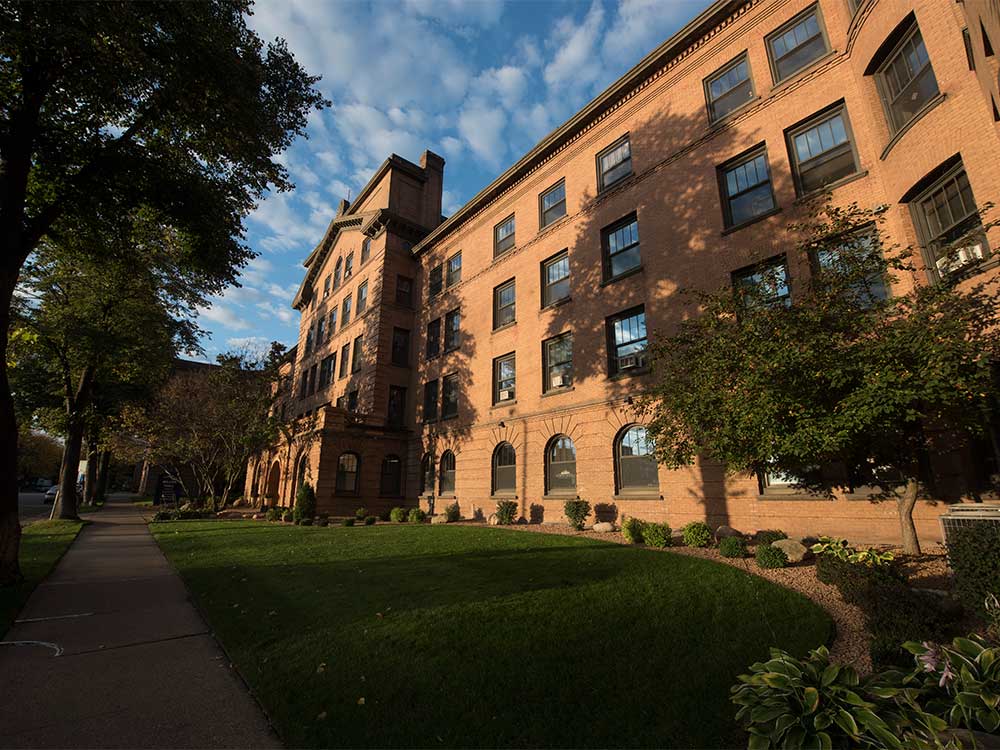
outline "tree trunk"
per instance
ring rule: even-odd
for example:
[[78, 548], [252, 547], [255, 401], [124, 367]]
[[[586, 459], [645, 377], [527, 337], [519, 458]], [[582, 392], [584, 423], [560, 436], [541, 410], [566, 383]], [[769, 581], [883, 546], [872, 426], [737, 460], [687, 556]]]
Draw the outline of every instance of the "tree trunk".
[[[22, 576], [19, 564], [19, 551], [21, 534], [17, 478], [18, 432], [13, 398], [10, 392], [7, 370], [7, 351], [10, 323], [10, 306], [18, 272], [5, 267], [0, 273], [0, 348], [2, 352], [0, 359], [0, 586], [6, 586], [20, 581]], [[13, 254], [14, 248], [4, 248], [4, 252]]]
[[918, 492], [918, 481], [914, 478], [908, 478], [903, 495], [897, 499], [897, 505], [901, 530], [903, 553], [909, 555], [919, 555], [921, 550], [913, 518], [913, 512], [916, 504]]
[[62, 519], [78, 519], [76, 487], [79, 463], [83, 439], [84, 426], [76, 419], [70, 421], [64, 448], [63, 467], [60, 492], [57, 499], [58, 507], [58, 512], [55, 516]]
[[99, 456], [98, 471], [97, 475], [95, 500], [101, 502], [106, 501], [110, 456], [110, 452], [105, 450], [100, 452]]

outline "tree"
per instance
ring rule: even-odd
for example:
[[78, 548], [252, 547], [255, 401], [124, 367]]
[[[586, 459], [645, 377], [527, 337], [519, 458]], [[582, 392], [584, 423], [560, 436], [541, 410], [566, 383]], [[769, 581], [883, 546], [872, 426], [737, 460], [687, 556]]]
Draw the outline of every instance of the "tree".
[[[991, 370], [1000, 351], [996, 284], [959, 288], [953, 283], [925, 284], [891, 297], [883, 292], [898, 274], [914, 271], [910, 250], [888, 245], [882, 229], [883, 210], [825, 207], [813, 211], [808, 222], [790, 228], [794, 242], [787, 255], [789, 266], [814, 270], [796, 289], [791, 305], [780, 299], [788, 281], [783, 272], [762, 270], [751, 287], [692, 294], [701, 309], [653, 346], [655, 386], [639, 407], [648, 415], [657, 458], [671, 468], [692, 463], [698, 454], [725, 462], [730, 471], [757, 474], [776, 472], [796, 477], [802, 486], [829, 491], [831, 482], [822, 466], [845, 468], [844, 485], [863, 474], [866, 483], [879, 485], [897, 504], [905, 553], [920, 552], [912, 516], [922, 480], [927, 479], [923, 457], [935, 448], [935, 436], [945, 429], [953, 440], [966, 439], [983, 430], [989, 411], [996, 408], [996, 387]], [[977, 239], [966, 235], [955, 241], [952, 251]]]
[[63, 448], [55, 438], [43, 432], [22, 428], [19, 440], [20, 448], [18, 456], [18, 482], [23, 486], [37, 479], [56, 479], [61, 463], [61, 459]]
[[[283, 347], [275, 342], [268, 355], [262, 357], [248, 352], [220, 355], [217, 367], [192, 369], [175, 373], [147, 406], [136, 406], [125, 411], [119, 433], [124, 440], [138, 447], [142, 457], [164, 468], [182, 487], [186, 496], [206, 502], [210, 508], [224, 507], [243, 477], [250, 457], [272, 444], [279, 435], [278, 421], [272, 413], [275, 397], [273, 386]], [[197, 485], [189, 487], [185, 468], [193, 473]]]
[[[253, 254], [243, 241], [242, 220], [269, 187], [281, 191], [291, 187], [286, 170], [273, 158], [304, 132], [308, 112], [328, 105], [281, 39], [265, 45], [246, 24], [250, 0], [214, 0], [210, 2], [158, 2], [24, 3], [0, 0], [0, 346], [7, 353], [11, 301], [24, 263], [46, 235], [67, 216], [112, 221], [142, 205], [157, 209], [171, 226], [190, 238], [191, 250], [184, 262], [201, 273], [205, 292], [215, 293], [236, 280], [236, 272]], [[4, 356], [0, 363], [0, 585], [19, 579], [16, 468], [17, 427]]]
[[151, 396], [153, 388], [163, 379], [177, 351], [196, 348], [198, 330], [190, 318], [194, 307], [204, 301], [198, 282], [177, 259], [187, 251], [187, 244], [146, 210], [122, 220], [112, 233], [82, 223], [58, 235], [59, 241], [46, 237], [26, 267], [21, 288], [23, 295], [13, 314], [17, 329], [30, 332], [30, 344], [19, 356], [12, 383], [20, 409], [66, 437], [60, 491], [53, 513], [65, 518], [76, 517], [76, 472], [84, 436], [96, 443], [103, 422], [125, 403]]

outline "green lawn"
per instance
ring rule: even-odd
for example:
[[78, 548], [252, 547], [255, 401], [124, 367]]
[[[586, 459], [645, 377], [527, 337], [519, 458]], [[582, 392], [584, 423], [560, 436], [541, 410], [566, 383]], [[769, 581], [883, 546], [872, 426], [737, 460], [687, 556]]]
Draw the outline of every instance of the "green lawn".
[[699, 559], [571, 537], [462, 526], [291, 527], [254, 522], [195, 521], [152, 524], [151, 529], [208, 616], [215, 631], [290, 747], [618, 746], [701, 747], [742, 744], [728, 692], [738, 674], [775, 644], [800, 654], [829, 640], [833, 627], [825, 613], [802, 596], [732, 568]]
[[76, 537], [85, 522], [64, 520], [46, 520], [33, 523], [23, 528], [20, 552], [20, 563], [24, 579], [21, 584], [10, 587], [0, 587], [0, 637], [4, 636], [37, 584], [49, 573]]

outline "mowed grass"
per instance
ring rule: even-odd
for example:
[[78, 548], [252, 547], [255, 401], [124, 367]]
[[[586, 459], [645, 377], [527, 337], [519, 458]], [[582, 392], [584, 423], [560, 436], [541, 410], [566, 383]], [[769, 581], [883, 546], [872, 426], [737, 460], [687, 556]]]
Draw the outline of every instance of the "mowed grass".
[[579, 538], [468, 526], [293, 527], [257, 522], [196, 521], [152, 524], [152, 531], [207, 615], [212, 626], [289, 747], [639, 747], [717, 747], [743, 744], [728, 694], [738, 675], [776, 644], [799, 655], [829, 640], [833, 626], [824, 612], [802, 596], [730, 567], [698, 559]]
[[85, 522], [65, 520], [46, 520], [33, 523], [23, 528], [22, 533], [19, 561], [24, 579], [20, 584], [8, 587], [0, 587], [0, 638], [6, 634], [21, 609], [36, 586], [52, 569], [76, 537]]

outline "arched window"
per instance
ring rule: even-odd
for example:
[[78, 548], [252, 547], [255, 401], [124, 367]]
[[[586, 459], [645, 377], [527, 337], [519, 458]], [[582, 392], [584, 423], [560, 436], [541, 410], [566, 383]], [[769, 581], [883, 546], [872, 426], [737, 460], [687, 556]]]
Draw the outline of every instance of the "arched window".
[[440, 480], [439, 495], [454, 494], [455, 490], [455, 456], [453, 452], [449, 450], [443, 453], [440, 463], [439, 482]]
[[383, 458], [380, 475], [380, 494], [386, 496], [397, 497], [401, 495], [402, 464], [398, 456], [394, 455], [388, 455]]
[[558, 435], [549, 441], [545, 454], [545, 468], [546, 494], [574, 494], [576, 489], [576, 455], [575, 446], [571, 438], [565, 435]]
[[308, 455], [304, 451], [299, 457], [296, 469], [294, 487], [295, 493], [306, 482], [309, 474], [309, 460]]
[[492, 464], [492, 494], [507, 494], [516, 492], [516, 453], [514, 448], [509, 442], [502, 442], [494, 449]]
[[616, 484], [616, 491], [621, 492], [628, 491], [653, 494], [659, 491], [657, 466], [653, 453], [653, 444], [644, 426], [634, 425], [621, 431], [614, 442], [614, 453]]
[[356, 453], [350, 452], [346, 452], [341, 454], [338, 460], [336, 479], [336, 492], [339, 494], [356, 494], [358, 490], [358, 478], [360, 466], [360, 458]]
[[432, 454], [426, 453], [423, 457], [421, 463], [421, 471], [420, 494], [432, 493], [435, 485], [435, 462]]
[[342, 259], [338, 258], [336, 262], [335, 267], [333, 281], [333, 290], [336, 291], [339, 287], [341, 283], [342, 267]]

